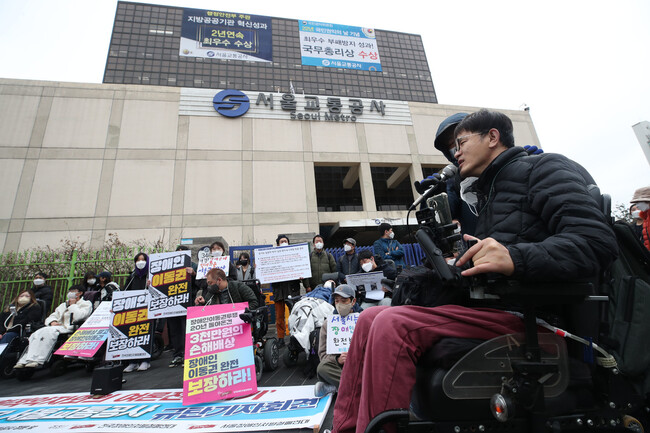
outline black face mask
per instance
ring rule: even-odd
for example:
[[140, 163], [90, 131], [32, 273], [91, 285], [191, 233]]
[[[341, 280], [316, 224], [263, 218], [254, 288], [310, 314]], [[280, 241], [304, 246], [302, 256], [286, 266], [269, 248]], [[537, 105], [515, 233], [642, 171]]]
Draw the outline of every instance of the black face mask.
[[212, 284], [214, 285], [208, 285], [207, 288], [208, 292], [212, 294], [215, 294], [219, 292], [219, 286], [216, 284]]
[[240, 265], [244, 266], [248, 265], [248, 260], [240, 260]]

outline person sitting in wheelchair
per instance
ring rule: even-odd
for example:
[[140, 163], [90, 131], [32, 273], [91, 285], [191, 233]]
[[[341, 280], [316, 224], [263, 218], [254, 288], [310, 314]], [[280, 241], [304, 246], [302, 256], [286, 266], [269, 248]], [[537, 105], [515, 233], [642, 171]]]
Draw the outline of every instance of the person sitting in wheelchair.
[[35, 368], [44, 364], [54, 347], [60, 334], [71, 334], [74, 330], [74, 323], [82, 321], [89, 317], [92, 311], [92, 304], [82, 298], [83, 290], [83, 286], [79, 285], [72, 286], [67, 295], [67, 300], [58, 306], [52, 314], [45, 319], [45, 327], [39, 329], [30, 336], [28, 349], [22, 356], [13, 368], [19, 369], [22, 368]]
[[[567, 281], [597, 279], [601, 272], [615, 259], [618, 250], [615, 237], [601, 209], [588, 190], [588, 181], [576, 168], [576, 163], [558, 154], [528, 155], [523, 148], [514, 146], [513, 123], [505, 114], [483, 109], [466, 117], [456, 128], [453, 153], [459, 164], [460, 174], [463, 179], [475, 178], [471, 188], [475, 192], [478, 221], [475, 238], [465, 235], [465, 240], [477, 241], [457, 262], [455, 266], [462, 267], [472, 260], [474, 266], [461, 271], [463, 277], [486, 274], [517, 279], [521, 281]], [[408, 408], [415, 379], [416, 363], [424, 352], [444, 337], [472, 338], [483, 340], [524, 331], [523, 321], [516, 315], [493, 308], [473, 308], [469, 305], [445, 305], [432, 307], [406, 305], [394, 307], [375, 307], [362, 312], [357, 323], [341, 378], [337, 401], [334, 408], [333, 431], [337, 433], [364, 432], [370, 420], [387, 409]]]
[[33, 330], [42, 325], [42, 320], [43, 312], [32, 291], [27, 289], [22, 290], [6, 308], [4, 312], [0, 313], [0, 344], [10, 343], [15, 338], [21, 335], [25, 330], [26, 325], [30, 325]]

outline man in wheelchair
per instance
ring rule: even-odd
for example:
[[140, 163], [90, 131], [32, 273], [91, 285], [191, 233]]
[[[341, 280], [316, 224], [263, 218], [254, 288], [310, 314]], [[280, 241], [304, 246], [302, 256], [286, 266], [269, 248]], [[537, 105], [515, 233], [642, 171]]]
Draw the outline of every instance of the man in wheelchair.
[[[510, 118], [499, 112], [481, 110], [466, 117], [457, 127], [452, 152], [457, 160], [462, 179], [475, 178], [469, 187], [478, 199], [474, 204], [478, 212], [477, 238], [465, 237], [474, 243], [457, 262], [455, 268], [449, 269], [456, 281], [480, 277], [491, 280], [509, 278], [525, 283], [536, 282], [595, 281], [618, 254], [616, 239], [599, 206], [589, 192], [584, 177], [576, 170], [573, 162], [558, 154], [528, 155], [523, 148], [514, 146], [513, 126]], [[464, 305], [376, 307], [364, 311], [359, 318], [343, 372], [334, 411], [333, 432], [364, 432], [369, 422], [379, 414], [390, 409], [409, 408], [412, 390], [416, 381], [416, 365], [424, 353], [442, 339], [448, 337], [487, 340], [503, 335], [525, 332], [525, 326], [520, 316], [510, 313], [511, 306], [475, 304], [468, 302]], [[563, 317], [563, 308], [549, 308], [545, 317], [591, 321], [590, 317]]]
[[43, 365], [46, 361], [53, 350], [58, 338], [60, 334], [69, 334], [73, 332], [74, 328], [73, 321], [76, 322], [82, 321], [89, 317], [92, 311], [92, 302], [82, 299], [83, 291], [83, 286], [78, 285], [70, 288], [67, 296], [67, 300], [58, 306], [55, 310], [45, 321], [45, 327], [39, 329], [30, 336], [28, 349], [22, 356], [14, 367], [15, 369], [28, 368], [35, 368]]

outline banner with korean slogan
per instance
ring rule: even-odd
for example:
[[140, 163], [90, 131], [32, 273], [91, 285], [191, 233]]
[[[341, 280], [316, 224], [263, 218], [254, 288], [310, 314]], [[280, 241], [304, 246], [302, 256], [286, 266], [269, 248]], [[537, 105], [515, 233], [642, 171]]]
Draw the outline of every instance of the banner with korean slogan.
[[149, 275], [150, 285], [148, 289], [150, 293], [150, 302], [148, 309], [149, 319], [156, 319], [177, 316], [184, 316], [190, 303], [191, 287], [191, 277], [187, 272], [187, 268], [191, 266], [191, 251], [177, 251], [165, 253], [158, 253], [150, 255]]
[[0, 397], [0, 430], [4, 432], [20, 432], [29, 431], [59, 433], [75, 431], [90, 433], [123, 433], [127, 431], [142, 433], [157, 433], [163, 431], [171, 433], [185, 433], [189, 431], [230, 432], [309, 429], [315, 431], [322, 426], [332, 400], [332, 394], [318, 399], [313, 395], [314, 385], [297, 386], [266, 387], [249, 396], [232, 400], [210, 402], [184, 407], [181, 403], [183, 393], [181, 389], [161, 389], [123, 390], [102, 396], [94, 396], [88, 393], [61, 393], [41, 395], [9, 397]]
[[373, 71], [382, 71], [381, 63], [374, 29], [302, 20], [299, 20], [299, 33], [302, 61], [302, 65]]
[[237, 303], [188, 308], [186, 327], [186, 335], [183, 388], [184, 390], [183, 405], [189, 405], [199, 403], [245, 396], [255, 393], [257, 388], [252, 342], [251, 325], [242, 321], [239, 316], [248, 307], [248, 303]]
[[112, 301], [103, 301], [86, 321], [82, 324], [55, 353], [56, 355], [69, 356], [92, 357], [97, 352], [108, 336], [110, 326], [112, 319], [111, 307]]
[[154, 327], [148, 316], [149, 294], [147, 290], [136, 290], [130, 291], [114, 292], [112, 302], [113, 317], [109, 329], [106, 356], [106, 361], [115, 360], [146, 359], [150, 358]]
[[346, 276], [347, 283], [353, 287], [357, 292], [365, 290], [365, 298], [372, 300], [380, 300], [385, 297], [385, 293], [382, 288], [383, 286], [381, 281], [385, 278], [383, 272], [379, 271], [377, 272], [369, 272], [367, 273], [363, 272]]
[[230, 261], [230, 256], [219, 256], [219, 257], [208, 255], [206, 255], [200, 258], [197, 268], [196, 277], [197, 280], [206, 278], [207, 274], [211, 269], [215, 268], [222, 269], [225, 273], [227, 277], [229, 275]]
[[326, 354], [336, 354], [348, 352], [353, 333], [360, 313], [351, 313], [346, 316], [336, 315], [328, 316], [326, 323], [327, 329], [327, 339]]
[[307, 243], [294, 245], [255, 249], [255, 269], [256, 277], [262, 284], [279, 282], [311, 277], [311, 267], [309, 255], [309, 248]]

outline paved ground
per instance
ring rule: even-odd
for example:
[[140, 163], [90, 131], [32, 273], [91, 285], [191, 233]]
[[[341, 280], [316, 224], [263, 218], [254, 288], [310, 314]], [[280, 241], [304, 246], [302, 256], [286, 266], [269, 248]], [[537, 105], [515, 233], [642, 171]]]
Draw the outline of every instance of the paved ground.
[[[36, 372], [32, 378], [22, 382], [15, 379], [0, 379], [0, 396], [17, 396], [47, 394], [57, 393], [90, 392], [92, 374], [86, 372], [84, 365], [71, 365], [64, 375], [57, 377], [52, 377], [47, 369]], [[152, 367], [149, 371], [124, 374], [126, 381], [123, 385], [123, 390], [182, 388], [182, 367], [168, 368], [171, 358], [171, 352], [164, 352], [159, 359], [152, 361]], [[302, 372], [305, 362], [304, 353], [300, 355], [298, 365], [288, 369], [281, 360], [278, 368], [274, 371], [265, 371], [258, 386], [267, 387], [311, 385], [316, 384], [316, 378], [307, 379]], [[332, 403], [320, 431], [326, 428], [331, 430], [333, 405]], [[313, 432], [308, 429], [283, 430], [289, 433], [299, 433]], [[282, 348], [280, 353], [281, 359], [287, 348]], [[268, 335], [274, 334], [274, 329]]]

